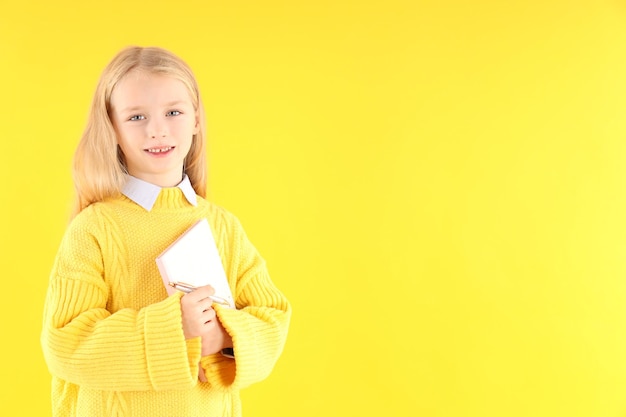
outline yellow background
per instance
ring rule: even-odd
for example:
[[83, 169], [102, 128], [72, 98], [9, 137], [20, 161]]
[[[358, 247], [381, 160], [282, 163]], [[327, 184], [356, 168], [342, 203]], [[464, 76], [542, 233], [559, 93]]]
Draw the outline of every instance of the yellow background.
[[626, 415], [626, 7], [625, 1], [519, 0], [460, 0], [152, 1], [60, 2], [3, 1], [0, 13], [0, 173], [4, 181], [1, 194], [0, 249], [2, 348], [0, 358], [0, 406], [6, 415], [49, 415], [49, 376], [39, 348], [39, 330], [49, 270], [64, 228], [72, 195], [70, 163], [100, 71], [119, 49], [130, 44], [165, 46], [183, 57], [196, 71], [205, 99], [210, 135], [210, 198], [237, 214], [269, 264], [273, 278], [294, 304], [292, 327], [283, 357], [268, 380], [242, 391], [246, 416], [444, 416], [613, 417]]

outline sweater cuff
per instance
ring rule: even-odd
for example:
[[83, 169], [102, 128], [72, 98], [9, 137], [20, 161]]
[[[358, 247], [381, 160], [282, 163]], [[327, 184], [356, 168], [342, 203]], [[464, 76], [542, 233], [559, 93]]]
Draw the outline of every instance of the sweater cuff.
[[206, 377], [209, 383], [217, 389], [226, 390], [232, 387], [236, 373], [236, 366], [235, 359], [229, 358], [219, 353], [208, 355], [201, 358], [201, 365], [205, 372]]
[[186, 341], [183, 334], [180, 304], [180, 298], [182, 294], [177, 293], [158, 303], [146, 308], [144, 325], [147, 369], [152, 386], [155, 390], [180, 389], [181, 385], [186, 386], [193, 386], [197, 380], [197, 365], [200, 358], [200, 340], [193, 339]]

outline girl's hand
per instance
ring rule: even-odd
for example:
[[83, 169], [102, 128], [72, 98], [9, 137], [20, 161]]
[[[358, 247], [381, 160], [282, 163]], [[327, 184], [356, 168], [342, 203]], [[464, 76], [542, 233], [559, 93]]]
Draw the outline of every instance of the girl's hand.
[[209, 297], [216, 292], [211, 286], [198, 287], [198, 288], [191, 292], [184, 295], [181, 299], [182, 323], [184, 335], [186, 339], [197, 337], [201, 337], [202, 345], [202, 356], [208, 355], [219, 352], [226, 347], [232, 347], [232, 340], [221, 324], [212, 306], [212, 301]]

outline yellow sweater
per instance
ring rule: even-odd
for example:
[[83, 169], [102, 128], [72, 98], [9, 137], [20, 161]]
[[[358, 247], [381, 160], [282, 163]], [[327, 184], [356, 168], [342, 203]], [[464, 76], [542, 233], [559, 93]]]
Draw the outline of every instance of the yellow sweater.
[[[264, 261], [250, 242], [237, 219], [227, 211], [199, 197], [195, 207], [187, 202], [179, 188], [165, 188], [161, 192], [152, 210], [148, 212], [124, 196], [94, 204], [83, 210], [71, 223], [62, 241], [52, 270], [45, 308], [41, 340], [45, 358], [52, 376], [53, 416], [105, 417], [122, 416], [170, 417], [175, 416], [241, 416], [239, 390], [268, 376], [282, 351], [287, 334], [291, 311], [289, 303], [271, 281]], [[199, 218], [208, 218], [235, 300], [237, 309], [215, 307], [219, 319], [234, 341], [235, 360], [219, 354], [202, 357], [200, 338], [185, 340], [182, 329], [179, 293], [168, 297], [155, 262], [155, 257]], [[208, 382], [198, 382], [198, 361], [204, 369]]]

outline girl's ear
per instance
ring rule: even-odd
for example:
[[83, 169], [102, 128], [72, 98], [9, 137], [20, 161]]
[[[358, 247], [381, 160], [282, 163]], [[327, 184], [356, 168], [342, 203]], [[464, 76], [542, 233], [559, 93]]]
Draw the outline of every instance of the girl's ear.
[[195, 124], [193, 132], [193, 135], [195, 135], [199, 133], [200, 127], [200, 120], [199, 115], [197, 110], [195, 113]]

